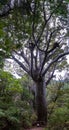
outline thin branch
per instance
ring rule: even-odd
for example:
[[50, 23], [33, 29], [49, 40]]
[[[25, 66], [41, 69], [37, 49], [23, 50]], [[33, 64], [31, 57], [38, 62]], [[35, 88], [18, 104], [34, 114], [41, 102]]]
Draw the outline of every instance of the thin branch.
[[51, 76], [49, 78], [46, 82], [46, 87], [48, 85], [53, 77], [54, 72], [56, 67], [56, 65], [55, 63]]
[[30, 64], [28, 60], [23, 51], [22, 50], [19, 54], [17, 51], [14, 51], [15, 53], [23, 58], [29, 67], [30, 67]]
[[39, 65], [40, 65], [39, 67], [40, 69], [43, 61], [43, 52], [39, 51]]
[[35, 59], [35, 68], [37, 71], [37, 65], [38, 67], [37, 63], [38, 64], [37, 60], [38, 54], [38, 49], [36, 47], [36, 56], [34, 57]]
[[62, 42], [61, 41], [59, 42], [55, 42], [52, 48], [47, 52], [48, 54], [52, 52], [57, 48], [60, 48], [60, 45], [58, 45]]
[[19, 65], [23, 70], [24, 68], [24, 72], [25, 71], [29, 74], [30, 74], [28, 69], [16, 58], [15, 57], [13, 54], [12, 57]]
[[50, 60], [48, 59], [52, 59], [50, 58], [55, 54], [56, 50], [56, 49], [49, 54], [48, 55], [46, 59], [46, 62]]
[[45, 63], [47, 57], [47, 53], [45, 52], [44, 60], [43, 60], [40, 70], [40, 75], [42, 71]]
[[45, 28], [47, 24], [51, 18], [54, 12], [53, 10], [49, 17], [50, 18], [46, 19], [46, 16], [44, 4], [43, 3], [43, 7], [44, 19], [44, 24], [41, 32], [39, 38], [38, 36], [37, 44], [39, 42], [41, 37], [43, 34]]
[[24, 58], [25, 61], [28, 65], [30, 67], [29, 61], [28, 60], [23, 51], [22, 51], [20, 55]]
[[31, 75], [33, 78], [33, 50], [30, 50], [31, 54]]
[[69, 52], [66, 52], [61, 54], [53, 60], [44, 71], [42, 75], [43, 77], [45, 75], [51, 66], [61, 58], [64, 56], [69, 54]]
[[17, 55], [22, 57], [28, 65], [30, 68], [30, 65], [27, 58], [22, 50], [21, 53], [18, 53], [18, 52], [14, 50], [14, 51]]
[[42, 50], [41, 47], [40, 49], [38, 45], [36, 45], [38, 50], [41, 52], [44, 52], [45, 54], [45, 50]]
[[[48, 42], [47, 42], [47, 48], [46, 48], [44, 59], [41, 66], [40, 74], [42, 71], [46, 61], [47, 58], [47, 56], [49, 54], [49, 52], [53, 51], [55, 48], [54, 47], [51, 49], [51, 51], [48, 51], [49, 45], [50, 44], [51, 38], [53, 34], [57, 30], [54, 30], [53, 32], [51, 32]], [[48, 52], [47, 51], [48, 51]]]
[[53, 30], [50, 34], [49, 38], [47, 42], [47, 46], [46, 53], [48, 49], [51, 41], [51, 39], [53, 35], [57, 30], [58, 32], [58, 29], [54, 29], [56, 30]]
[[43, 9], [44, 19], [46, 22], [46, 16], [45, 5], [44, 6], [45, 2], [44, 0], [43, 1]]
[[36, 7], [36, 2], [34, 0], [34, 4], [33, 15], [32, 28], [32, 33], [33, 39], [36, 45], [36, 40], [34, 35], [35, 25], [35, 19]]
[[39, 51], [46, 53], [47, 53], [48, 47], [49, 49], [49, 44], [51, 40], [53, 34], [57, 31], [58, 31], [58, 27], [57, 29], [53, 30], [51, 33], [47, 42], [47, 46], [46, 50], [42, 50], [41, 47], [40, 49], [38, 44], [36, 45]]
[[39, 36], [36, 42], [37, 42], [37, 45], [39, 43], [42, 35], [44, 31], [46, 24], [46, 22], [45, 22], [42, 28], [42, 31], [41, 31]]
[[40, 40], [45, 28], [52, 15], [52, 12], [48, 19], [44, 22], [44, 24], [42, 28], [42, 30], [37, 40], [37, 44], [38, 44]]
[[[41, 37], [43, 34], [45, 28], [47, 24], [51, 18], [55, 11], [56, 10], [61, 6], [62, 0], [60, 0], [60, 2], [58, 6], [54, 8], [49, 17], [48, 18], [47, 20], [45, 16], [44, 15], [44, 24], [42, 28], [42, 30], [37, 40], [37, 45], [40, 41]], [[44, 14], [45, 15], [45, 11]]]

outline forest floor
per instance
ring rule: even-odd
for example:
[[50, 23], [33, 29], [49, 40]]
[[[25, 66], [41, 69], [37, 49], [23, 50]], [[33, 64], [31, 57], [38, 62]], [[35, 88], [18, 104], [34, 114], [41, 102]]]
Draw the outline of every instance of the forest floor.
[[33, 127], [35, 128], [26, 129], [29, 130], [44, 130], [44, 128], [42, 127]]

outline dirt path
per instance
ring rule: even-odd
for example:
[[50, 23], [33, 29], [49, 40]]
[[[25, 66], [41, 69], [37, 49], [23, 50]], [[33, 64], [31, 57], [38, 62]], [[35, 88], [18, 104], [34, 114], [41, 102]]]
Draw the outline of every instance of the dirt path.
[[34, 127], [36, 128], [26, 129], [29, 130], [44, 130], [44, 128], [40, 127]]

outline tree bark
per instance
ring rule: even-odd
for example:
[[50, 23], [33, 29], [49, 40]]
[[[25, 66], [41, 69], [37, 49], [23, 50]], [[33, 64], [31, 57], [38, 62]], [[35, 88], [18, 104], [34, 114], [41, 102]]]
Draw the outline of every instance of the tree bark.
[[38, 123], [42, 125], [46, 125], [47, 123], [47, 110], [46, 97], [46, 88], [45, 84], [44, 79], [39, 80], [41, 81], [38, 80], [36, 83], [36, 106], [37, 116], [38, 120], [37, 118]]

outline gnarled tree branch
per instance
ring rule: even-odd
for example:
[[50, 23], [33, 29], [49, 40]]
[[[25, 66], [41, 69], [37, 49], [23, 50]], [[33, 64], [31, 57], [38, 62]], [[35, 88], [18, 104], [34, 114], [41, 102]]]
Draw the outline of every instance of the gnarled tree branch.
[[66, 53], [63, 53], [59, 55], [53, 60], [52, 60], [51, 64], [50, 62], [49, 64], [45, 70], [44, 71], [42, 75], [43, 77], [45, 75], [51, 66], [61, 58], [64, 56], [69, 54], [69, 52], [64, 52]]
[[19, 54], [16, 50], [15, 52], [14, 50], [15, 54], [17, 54], [17, 55], [22, 57], [29, 67], [30, 67], [30, 65], [27, 58], [22, 50]]
[[15, 61], [17, 62], [22, 69], [24, 69], [24, 71], [26, 71], [30, 76], [29, 70], [25, 67], [23, 63], [21, 63], [13, 54], [12, 57], [14, 60]]

